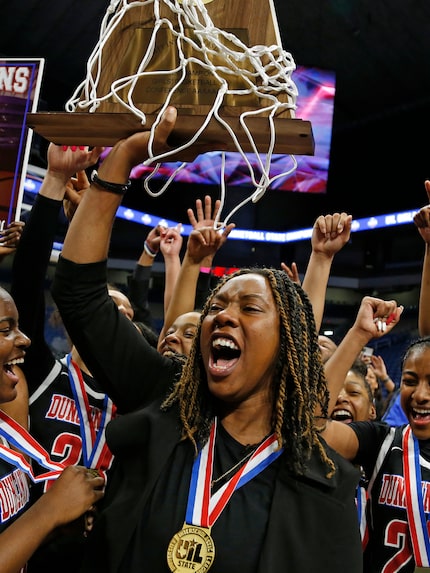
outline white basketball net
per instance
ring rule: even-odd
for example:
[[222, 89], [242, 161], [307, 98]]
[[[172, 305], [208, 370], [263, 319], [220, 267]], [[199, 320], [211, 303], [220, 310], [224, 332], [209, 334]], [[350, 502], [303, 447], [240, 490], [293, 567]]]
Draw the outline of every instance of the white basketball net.
[[[112, 0], [102, 20], [99, 39], [87, 62], [87, 75], [66, 104], [66, 111], [86, 110], [94, 113], [102, 102], [113, 99], [146, 124], [146, 114], [133, 103], [133, 90], [140, 78], [163, 74], [178, 74], [179, 79], [172, 87], [152, 126], [148, 147], [149, 157], [143, 165], [156, 165], [153, 171], [144, 182], [145, 190], [154, 197], [162, 194], [185, 163], [181, 165], [158, 192], [151, 191], [149, 181], [158, 170], [161, 163], [169, 161], [169, 157], [194, 144], [213, 118], [220, 123], [229, 135], [248, 168], [252, 183], [255, 189], [249, 197], [233, 209], [220, 225], [219, 221], [225, 198], [225, 152], [222, 152], [221, 183], [221, 207], [216, 224], [223, 227], [236, 211], [250, 201], [257, 202], [275, 179], [288, 176], [297, 168], [296, 158], [291, 154], [291, 168], [271, 178], [270, 169], [276, 137], [274, 119], [279, 113], [288, 109], [292, 118], [296, 108], [297, 88], [292, 79], [292, 74], [296, 67], [291, 54], [283, 50], [280, 45], [248, 47], [233, 34], [216, 27], [210, 18], [202, 0], [148, 0], [143, 2], [122, 0]], [[153, 155], [154, 131], [175, 92], [185, 80], [187, 67], [191, 60], [210, 72], [219, 83], [219, 89], [212, 107], [201, 127], [189, 141], [163, 154]], [[114, 80], [107, 94], [97, 94], [104, 46], [128, 10], [153, 4], [154, 25], [147, 50], [134, 74]], [[258, 167], [257, 175], [233, 130], [221, 115], [220, 111], [227, 93], [237, 96], [251, 94], [260, 99], [264, 98], [264, 108], [241, 113], [239, 120], [255, 156]], [[151, 61], [158, 32], [162, 26], [167, 27], [175, 38], [179, 64], [178, 68], [166, 70], [147, 70]], [[270, 139], [268, 147], [264, 151], [258, 150], [246, 121], [249, 116], [265, 116], [270, 126]], [[167, 19], [160, 16], [160, 5], [165, 5], [176, 15], [178, 22], [177, 28]], [[239, 75], [246, 84], [244, 89], [233, 89], [228, 80], [229, 76], [233, 79]], [[191, 51], [183, 48], [191, 43], [193, 56], [187, 59], [185, 54]], [[195, 38], [191, 38], [184, 33], [186, 28], [193, 29]], [[277, 94], [287, 94], [287, 102], [280, 102]], [[217, 65], [212, 62], [211, 55], [216, 54]], [[128, 93], [124, 100], [121, 93]], [[196, 54], [200, 54], [201, 59], [196, 59]]]

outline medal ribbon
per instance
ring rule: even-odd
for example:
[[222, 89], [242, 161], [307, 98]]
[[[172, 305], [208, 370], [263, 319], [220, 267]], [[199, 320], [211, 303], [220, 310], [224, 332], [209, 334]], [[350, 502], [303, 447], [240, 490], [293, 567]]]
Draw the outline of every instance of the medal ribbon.
[[56, 479], [63, 470], [65, 466], [50, 459], [49, 455], [39, 443], [19, 424], [4, 412], [0, 410], [0, 435], [4, 437], [8, 442], [18, 448], [25, 454], [39, 463], [41, 467], [47, 468], [49, 471], [37, 476], [34, 473], [30, 464], [25, 458], [23, 454], [8, 447], [0, 444], [0, 457], [19, 468], [29, 476], [31, 480], [35, 483], [52, 479]]
[[369, 535], [367, 522], [366, 509], [367, 502], [368, 498], [368, 494], [366, 488], [357, 485], [356, 494], [356, 501], [360, 533], [362, 544], [362, 549], [364, 550], [367, 544]]
[[403, 460], [405, 484], [405, 495], [406, 507], [415, 562], [418, 567], [430, 567], [430, 542], [424, 508], [422, 491], [421, 470], [419, 460], [420, 455], [418, 442], [409, 425], [404, 430], [402, 443], [403, 449]]
[[211, 429], [209, 440], [200, 452], [193, 465], [186, 515], [186, 523], [206, 527], [211, 527], [223, 510], [234, 492], [256, 476], [281, 455], [283, 449], [277, 450], [278, 443], [274, 433], [264, 440], [249, 459], [215, 494], [211, 496], [211, 487], [215, 442], [217, 427], [217, 419], [215, 419]]
[[69, 353], [67, 356], [67, 363], [70, 382], [78, 413], [82, 443], [82, 454], [85, 466], [89, 468], [99, 468], [106, 449], [105, 432], [106, 425], [112, 418], [114, 411], [114, 407], [112, 401], [105, 394], [102, 408], [99, 428], [96, 432], [95, 422], [92, 416], [84, 381], [81, 370]]

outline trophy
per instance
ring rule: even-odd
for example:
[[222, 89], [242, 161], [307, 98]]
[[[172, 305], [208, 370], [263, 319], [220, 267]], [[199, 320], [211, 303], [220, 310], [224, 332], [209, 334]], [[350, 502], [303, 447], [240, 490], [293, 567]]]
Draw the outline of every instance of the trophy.
[[[292, 56], [282, 49], [273, 0], [155, 0], [139, 1], [112, 0], [102, 21], [99, 40], [88, 61], [86, 77], [66, 104], [64, 112], [29, 113], [27, 125], [50, 141], [63, 145], [111, 146], [117, 141], [139, 131], [154, 129], [166, 107], [173, 104], [178, 110], [176, 125], [168, 143], [174, 148], [183, 149], [197, 141], [206, 143], [211, 151], [220, 143], [223, 150], [267, 154], [272, 153], [314, 155], [314, 141], [310, 122], [295, 118], [294, 114], [297, 90], [292, 78], [295, 66]], [[173, 149], [169, 160], [176, 160]]]

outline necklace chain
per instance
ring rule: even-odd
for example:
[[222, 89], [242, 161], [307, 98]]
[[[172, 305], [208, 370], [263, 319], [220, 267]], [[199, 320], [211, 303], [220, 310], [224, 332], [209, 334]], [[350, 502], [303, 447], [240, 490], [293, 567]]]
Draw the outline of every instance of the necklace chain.
[[219, 477], [211, 481], [211, 487], [212, 487], [217, 483], [234, 471], [235, 469], [240, 467], [245, 461], [253, 455], [259, 446], [258, 444], [255, 448], [254, 448], [249, 452], [239, 461], [233, 466]]

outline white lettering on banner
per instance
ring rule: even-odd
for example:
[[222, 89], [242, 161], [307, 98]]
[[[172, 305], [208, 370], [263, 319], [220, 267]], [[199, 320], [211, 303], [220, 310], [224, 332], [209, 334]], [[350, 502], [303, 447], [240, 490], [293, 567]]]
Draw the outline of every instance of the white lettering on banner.
[[29, 80], [31, 76], [31, 71], [29, 67], [25, 66], [0, 66], [0, 92], [23, 95], [27, 93], [29, 89]]

